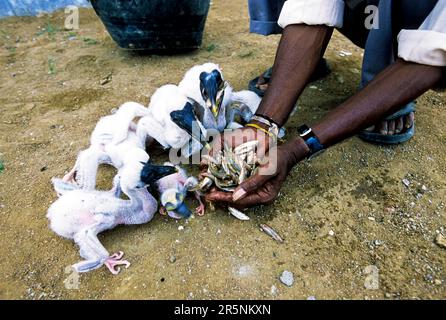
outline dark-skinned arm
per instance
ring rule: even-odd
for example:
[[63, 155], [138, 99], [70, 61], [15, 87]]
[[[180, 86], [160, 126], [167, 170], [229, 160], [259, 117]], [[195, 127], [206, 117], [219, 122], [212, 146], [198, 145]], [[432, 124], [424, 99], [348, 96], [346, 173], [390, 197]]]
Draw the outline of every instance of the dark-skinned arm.
[[277, 50], [275, 61], [273, 67], [272, 77], [264, 97], [256, 113], [268, 117], [280, 126], [284, 125], [293, 109], [298, 98], [305, 88], [318, 63], [322, 57], [333, 32], [333, 28], [321, 25], [314, 26], [302, 25], [291, 25], [285, 28]]
[[[312, 128], [324, 146], [329, 147], [356, 134], [361, 130], [370, 126], [389, 115], [397, 111], [404, 105], [417, 98], [429, 89], [433, 88], [445, 79], [446, 73], [445, 68], [425, 65], [408, 62], [399, 59], [382, 72], [362, 90], [332, 111]], [[283, 183], [292, 167], [305, 158], [309, 151], [302, 139], [297, 138], [277, 148], [276, 156], [270, 153], [270, 157], [276, 157], [275, 161], [279, 164], [276, 173], [272, 175], [256, 175], [243, 183], [232, 193], [214, 192], [207, 196], [207, 200], [231, 203], [241, 207], [246, 207], [266, 203], [271, 203], [277, 196]]]
[[337, 143], [356, 134], [361, 130], [373, 125], [388, 116], [396, 112], [403, 106], [417, 98], [430, 89], [435, 87], [445, 76], [445, 68], [431, 66], [407, 62], [400, 59], [387, 68], [376, 77], [364, 88], [352, 97], [331, 112], [321, 121], [317, 124], [313, 126], [313, 130], [320, 140], [323, 145], [327, 147]]
[[[333, 28], [321, 25], [314, 26], [302, 25], [290, 25], [285, 28], [278, 47], [275, 60], [273, 67], [273, 74], [267, 91], [256, 113], [272, 120], [281, 127], [286, 122], [294, 107], [298, 98], [305, 88], [317, 65], [324, 53], [333, 32]], [[213, 150], [220, 150], [223, 145], [223, 141], [235, 147], [247, 141], [254, 140], [260, 141], [257, 150], [258, 157], [263, 157], [269, 149], [270, 139], [263, 131], [250, 127], [244, 128], [228, 133], [213, 142]], [[269, 129], [261, 123], [252, 121], [253, 124]]]

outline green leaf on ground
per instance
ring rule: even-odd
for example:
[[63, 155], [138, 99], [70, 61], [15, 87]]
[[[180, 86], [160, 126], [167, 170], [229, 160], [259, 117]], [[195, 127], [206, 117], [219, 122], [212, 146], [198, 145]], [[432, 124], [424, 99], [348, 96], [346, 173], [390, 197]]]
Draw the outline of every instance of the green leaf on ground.
[[82, 39], [84, 42], [85, 43], [89, 45], [95, 45], [99, 43], [100, 42], [96, 40], [91, 38], [85, 37], [82, 38]]
[[60, 29], [53, 25], [50, 20], [48, 20], [46, 25], [45, 28], [44, 28], [35, 35], [39, 36], [45, 34], [49, 35], [48, 36], [51, 40], [55, 40], [55, 34], [60, 31]]
[[208, 45], [205, 49], [207, 52], [211, 52], [215, 50], [217, 47], [216, 45], [212, 43], [213, 44]]
[[57, 74], [56, 73], [56, 64], [54, 59], [50, 58], [48, 58], [48, 74], [53, 75]]

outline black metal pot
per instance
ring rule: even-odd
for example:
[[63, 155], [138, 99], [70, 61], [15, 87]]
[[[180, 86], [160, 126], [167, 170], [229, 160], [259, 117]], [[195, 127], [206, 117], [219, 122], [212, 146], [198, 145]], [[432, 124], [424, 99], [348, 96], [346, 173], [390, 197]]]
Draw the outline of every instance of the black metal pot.
[[166, 50], [170, 51], [196, 49], [201, 45], [205, 23], [210, 5], [210, 0], [91, 0], [92, 6], [110, 34], [120, 47], [128, 49], [147, 50]]

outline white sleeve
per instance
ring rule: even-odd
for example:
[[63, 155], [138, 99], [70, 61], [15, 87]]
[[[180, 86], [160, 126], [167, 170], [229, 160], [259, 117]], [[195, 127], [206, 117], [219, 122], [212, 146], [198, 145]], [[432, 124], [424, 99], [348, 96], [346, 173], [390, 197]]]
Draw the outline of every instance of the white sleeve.
[[292, 24], [323, 25], [334, 27], [342, 27], [343, 23], [344, 9], [344, 0], [287, 0], [284, 5], [279, 18], [278, 23], [282, 28]]
[[421, 64], [443, 67], [446, 66], [446, 0], [439, 0], [436, 6], [418, 30], [402, 30], [398, 36], [398, 56], [404, 60]]

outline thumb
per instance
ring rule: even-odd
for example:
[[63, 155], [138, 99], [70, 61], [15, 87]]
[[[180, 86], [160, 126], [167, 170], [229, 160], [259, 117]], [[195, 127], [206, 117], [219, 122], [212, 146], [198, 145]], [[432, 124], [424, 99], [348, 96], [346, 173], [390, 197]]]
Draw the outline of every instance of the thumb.
[[246, 180], [242, 183], [234, 190], [233, 197], [233, 201], [235, 202], [243, 198], [250, 193], [258, 189], [268, 181], [271, 177], [272, 176], [266, 175], [262, 175], [256, 174], [256, 175]]

